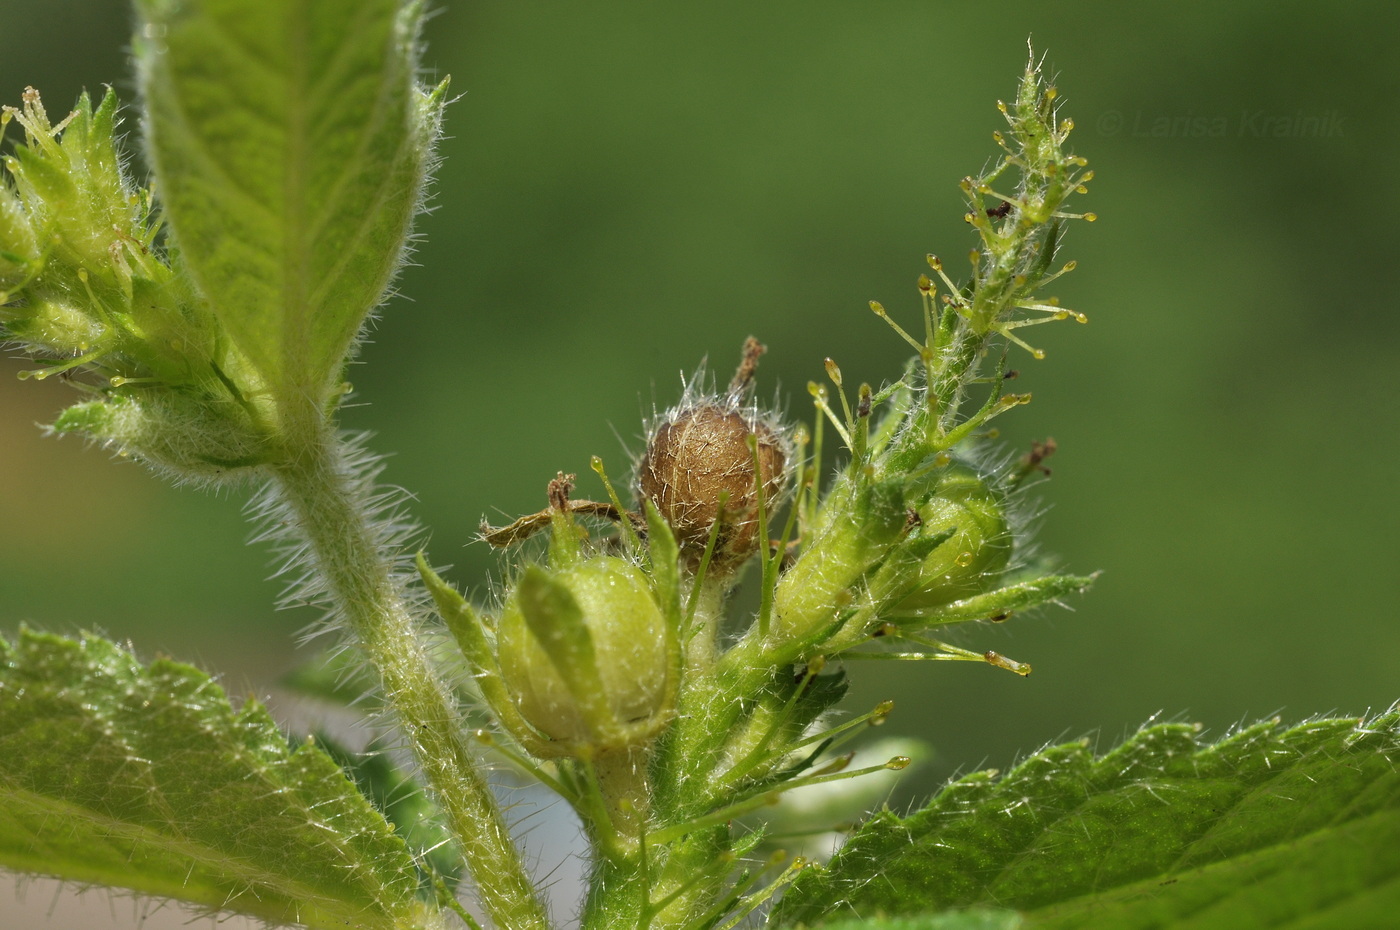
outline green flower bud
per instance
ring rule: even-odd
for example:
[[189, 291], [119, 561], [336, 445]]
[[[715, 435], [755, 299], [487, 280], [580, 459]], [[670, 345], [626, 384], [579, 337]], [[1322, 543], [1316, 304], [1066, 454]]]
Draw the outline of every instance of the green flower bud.
[[81, 432], [177, 480], [212, 482], [235, 479], [250, 468], [266, 463], [272, 457], [268, 433], [236, 403], [214, 403], [195, 392], [149, 391], [140, 399], [115, 395], [104, 401], [93, 401], [75, 405], [65, 409], [51, 427], [56, 434]]
[[1005, 494], [972, 468], [954, 465], [937, 473], [927, 487], [917, 489], [910, 495], [920, 521], [916, 537], [935, 537], [952, 532], [950, 536], [926, 555], [918, 569], [918, 580], [913, 590], [894, 606], [894, 613], [924, 610], [983, 593], [996, 586], [1010, 560], [1014, 546], [1014, 537], [1007, 520]]
[[786, 640], [815, 644], [835, 632], [833, 625], [856, 600], [857, 590], [868, 573], [879, 565], [906, 534], [908, 517], [899, 480], [872, 481], [863, 479], [834, 488], [827, 500], [816, 537], [792, 566], [782, 575], [775, 592], [776, 633]]
[[560, 742], [560, 754], [577, 755], [586, 749], [613, 749], [640, 744], [655, 735], [666, 721], [674, 690], [666, 621], [651, 592], [646, 576], [627, 560], [611, 556], [593, 556], [551, 573], [534, 566], [527, 568], [506, 601], [497, 630], [498, 661], [503, 679], [521, 717], [544, 736]]
[[115, 141], [117, 99], [110, 90], [96, 108], [84, 93], [73, 112], [54, 124], [35, 90], [25, 90], [21, 108], [0, 107], [0, 129], [13, 120], [24, 129], [24, 141], [2, 160], [8, 177], [0, 181], [0, 340], [14, 343], [41, 364], [19, 376], [39, 380], [61, 373], [75, 374], [96, 398], [67, 409], [53, 426], [56, 432], [81, 431], [178, 479], [200, 481], [234, 480], [277, 456], [274, 413], [263, 384], [226, 337], [205, 302], [159, 248], [150, 192], [137, 189], [124, 174]]
[[145, 220], [150, 204], [125, 179], [114, 144], [117, 100], [110, 90], [96, 110], [85, 92], [73, 113], [53, 126], [36, 90], [26, 87], [21, 108], [4, 107], [0, 126], [14, 119], [24, 128], [24, 139], [4, 161], [14, 186], [6, 185], [6, 219], [0, 223], [1, 244], [10, 258], [43, 265], [42, 254], [51, 250], [55, 261], [87, 269], [96, 278], [106, 278], [95, 286], [128, 282], [141, 248], [149, 245]]

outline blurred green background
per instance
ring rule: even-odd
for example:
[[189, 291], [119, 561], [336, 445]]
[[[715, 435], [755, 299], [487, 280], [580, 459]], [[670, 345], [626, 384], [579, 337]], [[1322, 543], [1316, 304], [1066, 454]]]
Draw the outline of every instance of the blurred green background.
[[[422, 244], [351, 374], [360, 404], [344, 412], [347, 426], [376, 431], [390, 481], [413, 491], [412, 513], [432, 529], [431, 554], [482, 592], [496, 556], [471, 541], [481, 515], [512, 516], [542, 507], [546, 479], [563, 469], [597, 492], [587, 461], [596, 452], [623, 478], [648, 413], [678, 397], [681, 375], [707, 356], [726, 373], [747, 334], [765, 340], [764, 391], [780, 387], [793, 417], [810, 417], [805, 385], [832, 355], [852, 382], [895, 377], [905, 350], [865, 306], [872, 297], [912, 323], [925, 252], [959, 256], [971, 246], [956, 181], [995, 156], [996, 98], [1011, 96], [1031, 37], [1053, 71], [1097, 179], [1079, 205], [1101, 219], [1074, 227], [1063, 254], [1080, 265], [1055, 291], [1092, 320], [1031, 331], [1049, 358], [1015, 362], [1036, 402], [999, 421], [1010, 447], [1052, 434], [1060, 445], [1039, 544], [1074, 571], [1104, 570], [1094, 591], [1071, 606], [962, 635], [961, 644], [999, 650], [1036, 667], [1028, 680], [973, 664], [855, 666], [855, 707], [893, 696], [900, 704], [886, 732], [919, 734], [936, 748], [911, 790], [925, 793], [957, 769], [1006, 765], [1045, 742], [1094, 733], [1104, 749], [1154, 714], [1202, 721], [1216, 735], [1243, 719], [1379, 710], [1400, 696], [1399, 572], [1400, 330], [1392, 272], [1397, 260], [1400, 8], [1391, 3], [1043, 3], [563, 4], [455, 1], [431, 21], [426, 64], [463, 96], [450, 108], [432, 214], [421, 219]], [[161, 650], [223, 672], [230, 690], [263, 692], [291, 664], [310, 611], [275, 611], [268, 552], [245, 545], [244, 494], [172, 489], [97, 449], [42, 438], [38, 428], [74, 397], [62, 384], [17, 382], [18, 360], [0, 364], [0, 628], [100, 629], [150, 655]], [[111, 83], [130, 101], [127, 6], [108, 0], [6, 0], [0, 98], [13, 105], [29, 83], [59, 112], [82, 89]]]

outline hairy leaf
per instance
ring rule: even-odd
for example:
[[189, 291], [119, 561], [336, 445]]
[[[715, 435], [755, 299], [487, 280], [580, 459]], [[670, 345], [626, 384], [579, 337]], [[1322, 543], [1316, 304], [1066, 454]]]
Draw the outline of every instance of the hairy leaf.
[[362, 752], [357, 753], [342, 745], [332, 737], [323, 733], [318, 735], [317, 742], [346, 772], [360, 789], [390, 820], [399, 834], [419, 857], [420, 886], [426, 890], [432, 890], [434, 876], [443, 879], [449, 887], [454, 887], [460, 879], [463, 867], [462, 859], [442, 818], [441, 810], [415, 778], [395, 763], [383, 743], [372, 743]]
[[324, 402], [334, 396], [345, 356], [369, 311], [380, 301], [402, 257], [408, 225], [420, 199], [445, 88], [426, 95], [416, 84], [417, 33], [423, 4], [398, 0], [138, 0], [142, 21], [137, 43], [149, 147], [177, 252], [232, 340], [277, 398], [304, 396]]
[[861, 828], [826, 869], [801, 875], [777, 909], [775, 925], [814, 924], [854, 915], [903, 915], [982, 905], [1019, 909], [1030, 927], [1200, 928], [1389, 927], [1400, 905], [1400, 710], [1394, 708], [1373, 720], [1320, 719], [1284, 731], [1274, 720], [1252, 726], [1211, 745], [1202, 745], [1195, 727], [1173, 724], [1147, 727], [1114, 751], [1096, 759], [1084, 741], [1045, 749], [1000, 778], [993, 772], [976, 773], [948, 785], [926, 808], [904, 819], [884, 811]]
[[293, 750], [263, 707], [250, 699], [236, 712], [221, 689], [204, 672], [163, 658], [146, 666], [100, 637], [75, 640], [25, 631], [13, 645], [0, 639], [0, 866], [184, 900], [208, 909], [243, 912], [274, 922], [320, 927], [403, 928], [417, 926], [421, 913], [414, 896], [419, 881], [405, 843], [314, 742]]

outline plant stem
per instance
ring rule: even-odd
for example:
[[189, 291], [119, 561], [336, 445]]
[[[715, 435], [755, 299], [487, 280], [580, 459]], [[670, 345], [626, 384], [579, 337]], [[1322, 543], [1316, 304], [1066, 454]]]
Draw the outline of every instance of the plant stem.
[[634, 856], [620, 861], [599, 857], [590, 878], [590, 888], [580, 921], [581, 930], [671, 930], [692, 925], [696, 916], [712, 903], [725, 880], [729, 865], [727, 829], [702, 829], [667, 844], [653, 847], [645, 858]]
[[434, 791], [476, 881], [482, 903], [499, 928], [545, 930], [550, 924], [500, 810], [464, 736], [448, 690], [438, 676], [420, 642], [401, 587], [391, 570], [393, 554], [369, 522], [372, 482], [362, 479], [348, 461], [345, 446], [319, 412], [308, 411], [298, 430], [288, 429], [285, 434], [308, 438], [273, 470], [277, 484], [310, 551], [311, 567], [323, 581], [337, 609], [381, 676], [385, 697], [396, 712], [427, 780]]

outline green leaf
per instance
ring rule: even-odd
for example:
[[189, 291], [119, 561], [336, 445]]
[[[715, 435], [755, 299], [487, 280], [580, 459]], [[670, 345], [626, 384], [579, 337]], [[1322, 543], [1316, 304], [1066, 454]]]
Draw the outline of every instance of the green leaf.
[[251, 699], [237, 712], [210, 677], [187, 665], [160, 658], [147, 667], [100, 637], [77, 641], [24, 631], [14, 645], [0, 639], [0, 867], [128, 888], [141, 893], [184, 900], [214, 911], [237, 911], [277, 923], [300, 923], [310, 927], [406, 928], [419, 926], [423, 908], [415, 900], [418, 878], [404, 842], [323, 751], [310, 742], [293, 751], [264, 708]]
[[431, 897], [435, 875], [451, 886], [456, 885], [462, 873], [463, 861], [443, 820], [441, 811], [416, 780], [393, 762], [385, 745], [376, 741], [358, 754], [326, 734], [318, 734], [317, 742], [351, 777], [357, 786], [393, 824], [399, 834], [419, 857], [420, 889]]
[[866, 822], [826, 869], [800, 875], [776, 911], [774, 925], [815, 924], [853, 914], [908, 914], [984, 905], [1019, 909], [1030, 927], [1199, 928], [1352, 927], [1391, 926], [1400, 903], [1400, 708], [1374, 718], [1317, 720], [1283, 731], [1275, 720], [1256, 724], [1212, 745], [1202, 745], [1195, 727], [1173, 724], [1147, 727], [1111, 753], [1096, 759], [1083, 741], [1045, 749], [1000, 778], [993, 772], [974, 773], [949, 785], [924, 809], [904, 819], [885, 811]]
[[343, 362], [368, 313], [381, 301], [403, 255], [409, 223], [420, 202], [446, 86], [427, 94], [416, 84], [417, 38], [423, 4], [398, 0], [138, 0], [142, 21], [137, 41], [141, 86], [148, 110], [147, 136], [161, 196], [178, 253], [229, 336], [276, 398], [328, 401], [336, 395]]

